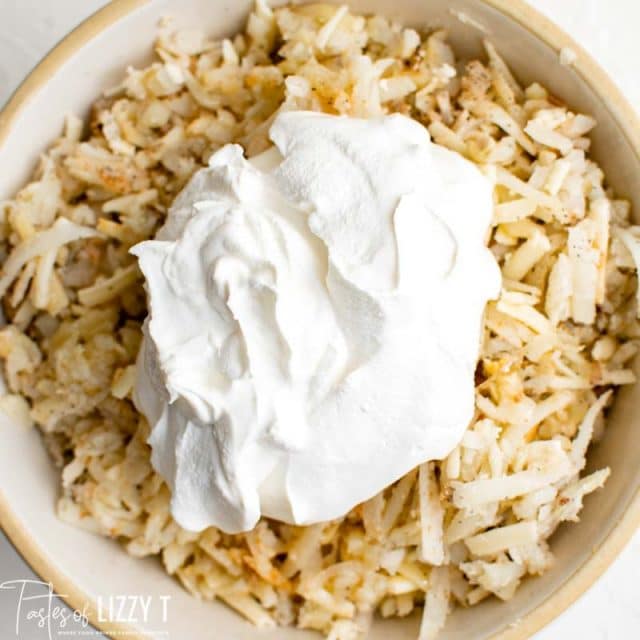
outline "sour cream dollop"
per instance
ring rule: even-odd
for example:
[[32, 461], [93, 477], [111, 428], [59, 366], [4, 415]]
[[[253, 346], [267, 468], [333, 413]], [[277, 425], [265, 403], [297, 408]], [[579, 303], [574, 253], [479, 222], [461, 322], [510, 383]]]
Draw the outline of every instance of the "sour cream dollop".
[[229, 533], [252, 529], [261, 515], [300, 525], [338, 518], [421, 463], [446, 456], [460, 440], [474, 412], [474, 379], [485, 303], [499, 293], [500, 273], [484, 241], [492, 213], [492, 185], [470, 161], [431, 142], [425, 127], [401, 114], [366, 120], [305, 112], [279, 114], [269, 131], [274, 148], [249, 161], [240, 146], [228, 144], [211, 157], [208, 168], [198, 171], [176, 200], [158, 237], [133, 248], [145, 277], [149, 303], [134, 400], [151, 425], [152, 464], [172, 488], [172, 516], [185, 529], [197, 531], [213, 525]]

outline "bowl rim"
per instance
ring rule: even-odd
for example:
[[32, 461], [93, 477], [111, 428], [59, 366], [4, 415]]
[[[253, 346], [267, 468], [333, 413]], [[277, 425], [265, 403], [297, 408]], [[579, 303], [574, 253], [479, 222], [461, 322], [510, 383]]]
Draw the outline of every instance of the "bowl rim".
[[[603, 99], [603, 103], [627, 139], [636, 157], [640, 160], [640, 118], [616, 85], [587, 52], [558, 26], [523, 0], [477, 0], [518, 23], [547, 45], [559, 52], [566, 46], [578, 55], [571, 66], [592, 91]], [[592, 555], [537, 607], [515, 623], [493, 635], [490, 640], [526, 640], [562, 613], [582, 595], [604, 573], [640, 526], [640, 485], [621, 517], [615, 522], [606, 538], [593, 549]], [[37, 65], [19, 86], [0, 112], [0, 148], [9, 135], [12, 125], [20, 113], [46, 82], [83, 46], [118, 20], [154, 0], [113, 0], [91, 15], [61, 40]], [[15, 548], [36, 573], [53, 586], [56, 593], [64, 593], [63, 599], [72, 609], [85, 610], [89, 623], [109, 637], [109, 633], [125, 634], [132, 640], [147, 640], [148, 636], [125, 623], [101, 621], [92, 598], [86, 594], [60, 569], [50, 562], [43, 550], [29, 534], [9, 505], [0, 487], [0, 525]]]

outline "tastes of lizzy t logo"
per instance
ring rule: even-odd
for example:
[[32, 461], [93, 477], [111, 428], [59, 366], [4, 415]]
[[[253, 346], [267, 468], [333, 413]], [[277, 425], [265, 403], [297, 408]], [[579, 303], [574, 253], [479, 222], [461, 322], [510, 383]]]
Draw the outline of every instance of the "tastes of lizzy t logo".
[[[26, 579], [17, 579], [0, 582], [0, 598], [12, 597], [15, 604], [16, 610], [14, 632], [16, 638], [32, 637], [33, 631], [37, 628], [45, 639], [54, 640], [60, 637], [88, 636], [99, 636], [101, 633], [90, 628], [87, 614], [89, 606], [85, 605], [82, 610], [72, 610], [56, 599], [67, 597], [63, 594], [55, 594], [51, 583]], [[129, 631], [120, 627], [112, 632], [113, 635], [124, 636], [141, 632], [157, 637], [169, 635], [166, 630], [150, 631], [143, 627], [152, 620], [163, 623], [168, 622], [168, 612], [171, 596], [167, 595], [156, 596], [129, 595], [98, 596], [96, 603], [96, 619], [106, 632], [110, 634], [109, 625], [136, 625], [136, 630]]]

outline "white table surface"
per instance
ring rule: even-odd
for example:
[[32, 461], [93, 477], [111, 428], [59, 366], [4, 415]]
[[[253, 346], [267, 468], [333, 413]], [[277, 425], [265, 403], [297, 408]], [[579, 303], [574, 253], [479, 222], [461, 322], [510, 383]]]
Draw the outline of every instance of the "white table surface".
[[[636, 0], [531, 0], [531, 4], [548, 15], [573, 36], [600, 62], [624, 91], [633, 105], [640, 108], [640, 34], [640, 3]], [[537, 635], [534, 640], [635, 640], [640, 638], [640, 592], [636, 581], [640, 576], [640, 531], [602, 578], [572, 607]], [[76, 24], [104, 4], [106, 0], [0, 0], [0, 105], [4, 102], [24, 76], [50, 48]], [[46, 630], [15, 632], [15, 601], [0, 590], [0, 640], [18, 637], [22, 640], [40, 640], [48, 637]], [[16, 553], [0, 531], [0, 582], [17, 579], [36, 579], [35, 575]], [[189, 640], [213, 640], [213, 636], [204, 631], [202, 637]]]

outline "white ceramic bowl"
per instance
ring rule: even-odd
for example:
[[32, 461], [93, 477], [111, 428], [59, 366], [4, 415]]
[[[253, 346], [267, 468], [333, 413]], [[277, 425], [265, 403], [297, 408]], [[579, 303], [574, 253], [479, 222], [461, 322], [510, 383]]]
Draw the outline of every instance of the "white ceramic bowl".
[[[35, 430], [26, 431], [4, 421], [0, 425], [0, 523], [30, 564], [78, 610], [86, 608], [93, 623], [109, 632], [128, 632], [127, 638], [145, 637], [145, 630], [165, 630], [170, 638], [223, 638], [227, 640], [298, 640], [316, 635], [292, 630], [259, 632], [221, 604], [202, 603], [192, 598], [152, 560], [132, 559], [114, 542], [84, 532], [58, 521], [53, 510], [60, 482]], [[65, 112], [84, 113], [104, 88], [116, 84], [128, 64], [140, 65], [148, 60], [159, 17], [169, 14], [175, 16], [179, 24], [204, 26], [218, 36], [232, 34], [241, 27], [252, 0], [116, 0], [67, 37], [28, 78], [0, 116], [0, 201], [11, 196], [28, 178], [37, 157], [59, 133]], [[617, 90], [580, 47], [520, 0], [355, 0], [349, 3], [355, 11], [384, 13], [409, 25], [446, 27], [458, 54], [464, 57], [482, 55], [480, 30], [456, 18], [453, 12], [461, 12], [484, 28], [519, 78], [525, 82], [539, 80], [569, 104], [598, 118], [592, 150], [618, 194], [632, 199], [637, 215], [640, 210], [640, 124]], [[472, 609], [455, 611], [442, 636], [443, 640], [524, 639], [548, 622], [590, 586], [614, 558], [640, 522], [640, 449], [637, 445], [640, 419], [634, 408], [640, 401], [640, 385], [622, 391], [612, 414], [606, 439], [591, 451], [590, 464], [595, 467], [610, 466], [614, 471], [604, 490], [587, 499], [581, 523], [560, 529], [552, 540], [558, 563], [543, 577], [526, 581], [511, 602], [487, 601]], [[116, 594], [146, 594], [171, 596], [166, 623], [160, 606], [152, 607], [149, 622], [138, 626], [99, 622], [94, 603]], [[371, 638], [416, 638], [417, 620], [376, 622]], [[572, 67], [559, 65], [558, 51], [568, 45], [578, 56]]]

